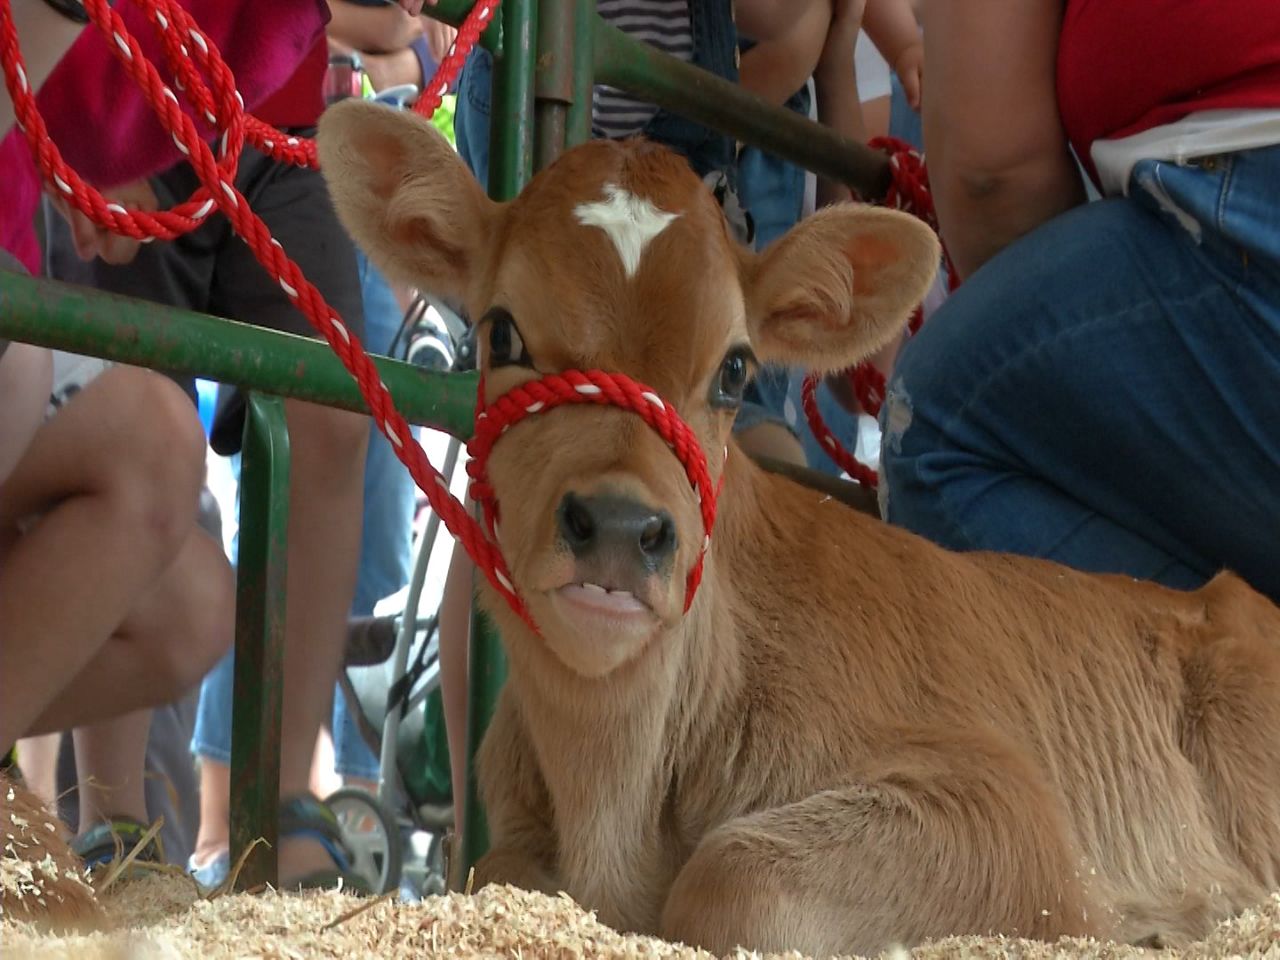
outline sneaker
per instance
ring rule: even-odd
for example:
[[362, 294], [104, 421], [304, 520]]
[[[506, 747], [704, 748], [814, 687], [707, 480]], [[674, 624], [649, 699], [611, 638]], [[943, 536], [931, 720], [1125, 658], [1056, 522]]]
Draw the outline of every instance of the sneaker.
[[187, 868], [188, 872], [203, 890], [211, 890], [222, 886], [227, 880], [230, 870], [230, 856], [229, 851], [221, 851], [212, 859], [203, 864], [198, 863], [194, 854], [188, 859]]

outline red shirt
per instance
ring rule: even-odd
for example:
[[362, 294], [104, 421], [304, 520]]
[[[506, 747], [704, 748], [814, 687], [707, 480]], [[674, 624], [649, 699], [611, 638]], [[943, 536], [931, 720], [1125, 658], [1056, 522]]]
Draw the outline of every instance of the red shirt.
[[1183, 118], [1192, 112], [1214, 109], [1280, 108], [1280, 0], [1068, 0], [1060, 33], [1057, 67], [1058, 104], [1064, 128], [1081, 161], [1092, 171], [1089, 150], [1095, 140], [1124, 137]]
[[[182, 157], [100, 32], [87, 27], [41, 89], [37, 100], [54, 142], [59, 145], [67, 162], [89, 181], [102, 189], [158, 173]], [[323, 104], [323, 77], [327, 62], [323, 30], [329, 15], [325, 0], [181, 0], [224, 55], [250, 110], [266, 119], [263, 111], [273, 99], [270, 92], [296, 86], [297, 96], [282, 98], [273, 116], [275, 125], [313, 126]], [[0, 246], [22, 260], [33, 273], [39, 272], [39, 249], [32, 225], [41, 185], [25, 140], [16, 127], [0, 143]], [[118, 11], [151, 60], [163, 64], [163, 50], [145, 13], [138, 4], [122, 4]], [[313, 90], [313, 101], [304, 93]]]
[[253, 112], [258, 118], [278, 128], [315, 126], [324, 107], [323, 86], [328, 64], [327, 42], [322, 34], [286, 83], [257, 107]]

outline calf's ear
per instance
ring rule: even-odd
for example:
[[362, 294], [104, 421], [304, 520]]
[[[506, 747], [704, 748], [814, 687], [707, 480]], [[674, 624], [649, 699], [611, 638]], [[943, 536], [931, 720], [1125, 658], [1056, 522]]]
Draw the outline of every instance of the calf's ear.
[[801, 222], [760, 254], [747, 254], [743, 273], [751, 335], [761, 359], [802, 367], [823, 373], [843, 369], [871, 354], [899, 332], [928, 289], [938, 267], [940, 252], [937, 240], [929, 226], [905, 213], [857, 204], [844, 204], [826, 208]]
[[387, 277], [460, 304], [470, 304], [476, 284], [482, 276], [502, 206], [490, 200], [446, 139], [427, 120], [413, 113], [350, 99], [327, 109], [321, 118], [317, 135], [318, 158], [340, 221], [369, 258]]

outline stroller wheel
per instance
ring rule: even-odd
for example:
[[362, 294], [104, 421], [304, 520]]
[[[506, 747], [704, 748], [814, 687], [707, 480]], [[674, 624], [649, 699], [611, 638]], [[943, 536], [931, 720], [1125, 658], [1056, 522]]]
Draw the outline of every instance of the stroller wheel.
[[337, 818], [342, 831], [344, 840], [354, 859], [351, 869], [367, 880], [374, 894], [379, 895], [398, 888], [402, 871], [403, 855], [400, 832], [397, 822], [376, 797], [362, 789], [344, 788], [334, 792], [325, 801]]

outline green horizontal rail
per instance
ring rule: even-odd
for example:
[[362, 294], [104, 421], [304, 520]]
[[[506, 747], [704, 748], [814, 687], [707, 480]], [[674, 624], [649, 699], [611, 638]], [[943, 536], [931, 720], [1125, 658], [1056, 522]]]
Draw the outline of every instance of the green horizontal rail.
[[595, 82], [612, 85], [647, 101], [767, 151], [814, 172], [849, 185], [869, 200], [883, 197], [891, 183], [891, 170], [887, 156], [784, 108], [773, 105], [741, 87], [629, 37], [597, 18], [593, 34]]
[[[460, 26], [474, 5], [475, 0], [439, 0], [434, 6], [428, 5], [423, 7], [422, 14], [456, 27]], [[490, 25], [482, 32], [480, 40], [482, 46], [496, 53], [501, 53], [503, 34], [501, 22], [502, 17], [494, 17]]]
[[[14, 273], [0, 272], [0, 337], [239, 386], [262, 392], [358, 412], [368, 411], [355, 382], [326, 343], [180, 309]], [[400, 361], [377, 357], [373, 358], [402, 415], [411, 422], [467, 438], [472, 431], [477, 375], [433, 373]]]

